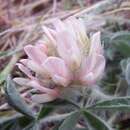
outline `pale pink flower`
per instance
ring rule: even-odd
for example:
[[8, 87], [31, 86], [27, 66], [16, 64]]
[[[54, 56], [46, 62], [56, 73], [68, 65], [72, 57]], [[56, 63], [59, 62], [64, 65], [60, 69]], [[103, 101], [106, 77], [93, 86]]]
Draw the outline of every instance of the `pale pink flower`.
[[103, 55], [103, 48], [101, 44], [100, 37], [100, 32], [95, 33], [89, 38], [87, 37], [83, 21], [72, 18], [68, 19], [63, 22], [61, 20], [57, 19], [54, 21], [53, 28], [49, 28], [44, 26], [42, 27], [44, 32], [44, 39], [35, 45], [28, 45], [24, 47], [25, 52], [29, 58], [20, 60], [20, 63], [17, 64], [20, 70], [26, 74], [28, 78], [15, 78], [14, 80], [19, 84], [29, 86], [33, 88], [39, 92], [39, 93], [32, 96], [32, 100], [39, 103], [51, 101], [55, 99], [60, 96], [60, 94], [63, 89], [62, 88], [68, 87], [73, 84], [77, 83], [83, 86], [89, 87], [94, 85], [102, 76], [104, 71], [105, 65], [105, 59]]
[[105, 59], [103, 55], [103, 49], [101, 45], [100, 36], [100, 32], [98, 32], [94, 34], [91, 39], [91, 43], [89, 52], [87, 57], [83, 60], [82, 65], [80, 69], [80, 79], [84, 85], [85, 84], [90, 85], [96, 83], [96, 81], [100, 79], [102, 76], [104, 71], [105, 65]]

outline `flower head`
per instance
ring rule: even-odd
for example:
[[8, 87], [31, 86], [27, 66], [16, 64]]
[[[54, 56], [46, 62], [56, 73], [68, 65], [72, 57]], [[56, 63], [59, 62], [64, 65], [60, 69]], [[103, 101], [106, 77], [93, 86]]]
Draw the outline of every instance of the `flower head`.
[[16, 82], [23, 85], [24, 84], [30, 86], [36, 90], [41, 92], [32, 96], [32, 100], [39, 102], [45, 102], [53, 100], [60, 95], [60, 88], [67, 87], [71, 84], [77, 83], [77, 81], [80, 85], [91, 86], [97, 83], [95, 82], [102, 77], [105, 66], [105, 59], [103, 55], [103, 48], [101, 45], [100, 36], [100, 32], [93, 34], [90, 39], [87, 37], [83, 21], [74, 18], [70, 18], [63, 22], [58, 19], [55, 20], [53, 25], [54, 25], [53, 29], [43, 26], [44, 35], [44, 39], [34, 45], [26, 45], [24, 48], [26, 54], [29, 58], [20, 60], [20, 63], [17, 64], [20, 70], [26, 74], [28, 78], [25, 80], [17, 78], [14, 79]]

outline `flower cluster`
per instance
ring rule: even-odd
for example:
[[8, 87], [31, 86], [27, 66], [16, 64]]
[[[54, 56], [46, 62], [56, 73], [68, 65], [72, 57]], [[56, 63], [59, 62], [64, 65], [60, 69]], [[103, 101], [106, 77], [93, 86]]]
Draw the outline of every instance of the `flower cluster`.
[[86, 32], [83, 21], [74, 18], [70, 18], [62, 22], [61, 20], [57, 19], [54, 21], [53, 28], [51, 28], [44, 26], [42, 27], [44, 32], [44, 39], [39, 41], [34, 45], [27, 45], [23, 48], [28, 57], [27, 59], [23, 59], [17, 64], [20, 70], [26, 74], [28, 78], [14, 78], [14, 81], [21, 85], [31, 86], [33, 89], [39, 91], [31, 97], [33, 101], [39, 102], [39, 103], [51, 101], [57, 98], [60, 94], [61, 88], [69, 87], [70, 85], [75, 84], [88, 87], [93, 86], [96, 82], [98, 80], [102, 77], [105, 66], [105, 59], [103, 55], [103, 48], [101, 45], [100, 36], [100, 32], [97, 32], [89, 38], [87, 37]]

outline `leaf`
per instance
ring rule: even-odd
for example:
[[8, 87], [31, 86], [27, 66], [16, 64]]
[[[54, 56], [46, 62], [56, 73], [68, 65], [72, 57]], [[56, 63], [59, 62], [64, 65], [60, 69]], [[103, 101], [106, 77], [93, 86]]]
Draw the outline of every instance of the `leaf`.
[[11, 80], [10, 76], [8, 76], [5, 88], [5, 95], [6, 93], [7, 100], [10, 106], [11, 106], [16, 110], [21, 113], [32, 119], [36, 118], [35, 117], [31, 109], [29, 109], [29, 108], [25, 102], [20, 96], [20, 95], [16, 89], [14, 82]]
[[87, 111], [83, 111], [83, 114], [87, 121], [93, 129], [94, 130], [112, 130], [112, 129], [105, 121], [101, 119], [97, 116]]
[[130, 32], [125, 31], [121, 31], [116, 33], [112, 36], [111, 40], [123, 40], [121, 39], [125, 40], [130, 41]]
[[[125, 79], [130, 86], [130, 58], [128, 58], [126, 59], [121, 60], [120, 64], [122, 71], [123, 75], [125, 75]], [[129, 86], [128, 85], [128, 87], [129, 87]]]
[[13, 116], [15, 115], [10, 115], [10, 117], [4, 117], [6, 118], [2, 120], [1, 118], [2, 121], [0, 123], [0, 130], [20, 130], [17, 128], [20, 128], [20, 126], [18, 122], [18, 118], [19, 119], [21, 115], [19, 116], [17, 115]]
[[19, 119], [22, 115], [20, 114], [16, 114], [7, 116], [6, 115], [0, 118], [0, 126], [6, 125], [5, 124]]
[[125, 75], [126, 80], [129, 85], [130, 85], [130, 63], [129, 63], [126, 68]]
[[20, 128], [20, 127], [17, 121], [16, 121], [11, 125], [13, 126], [9, 127], [9, 130], [19, 130]]
[[40, 111], [38, 115], [37, 120], [39, 120], [44, 117], [45, 117], [53, 111], [53, 109], [54, 108], [50, 107], [43, 106]]
[[19, 121], [18, 122], [21, 128], [25, 128], [27, 126], [34, 121], [30, 119], [25, 116], [23, 116], [15, 120]]
[[115, 40], [114, 39], [113, 44], [118, 51], [124, 56], [126, 57], [130, 57], [130, 43], [129, 45], [128, 41], [122, 40]]
[[113, 60], [114, 58], [115, 53], [114, 55], [115, 52], [115, 48], [111, 47], [111, 48], [106, 49], [105, 54], [108, 59]]
[[46, 107], [50, 107], [57, 108], [59, 106], [69, 105], [68, 104], [68, 102], [64, 100], [58, 99], [55, 100], [50, 102], [44, 103], [45, 108]]
[[[87, 130], [89, 129], [83, 128], [76, 128], [73, 130]], [[59, 130], [57, 129], [52, 129], [55, 130]]]
[[124, 56], [129, 57], [130, 55], [129, 51], [130, 53], [130, 32], [126, 31], [121, 31], [116, 33], [111, 37], [110, 43], [111, 42], [113, 44], [116, 49], [117, 50]]
[[38, 124], [37, 124], [34, 122], [33, 122], [30, 124], [25, 128], [22, 130], [37, 130]]
[[123, 74], [125, 73], [126, 68], [127, 64], [127, 60], [126, 59], [122, 59], [120, 62], [121, 69]]
[[56, 108], [59, 107], [65, 107], [65, 106], [69, 107], [69, 105], [72, 109], [72, 105], [73, 106], [77, 108], [78, 107], [79, 109], [79, 106], [73, 102], [66, 99], [56, 99], [56, 100], [46, 103], [44, 103], [44, 106]]
[[34, 120], [32, 120], [28, 118], [25, 116], [18, 115], [20, 116], [16, 116], [14, 117], [10, 116], [10, 119], [6, 118], [8, 119], [4, 119], [6, 120], [2, 122], [4, 123], [1, 122], [0, 126], [0, 130], [23, 130], [23, 128], [25, 128], [29, 126], [31, 125], [29, 124], [34, 124], [35, 123]]
[[123, 111], [130, 111], [130, 97], [129, 96], [127, 97], [116, 97], [111, 99], [98, 102], [96, 104], [89, 107], [87, 108], [90, 109], [109, 109]]
[[59, 130], [74, 130], [76, 124], [77, 124], [80, 114], [80, 112], [76, 112], [78, 111], [74, 112], [69, 116], [65, 119], [59, 128]]
[[0, 126], [0, 130], [9, 130], [12, 126], [14, 123], [15, 122], [10, 122], [12, 121], [8, 122], [7, 122], [1, 125]]

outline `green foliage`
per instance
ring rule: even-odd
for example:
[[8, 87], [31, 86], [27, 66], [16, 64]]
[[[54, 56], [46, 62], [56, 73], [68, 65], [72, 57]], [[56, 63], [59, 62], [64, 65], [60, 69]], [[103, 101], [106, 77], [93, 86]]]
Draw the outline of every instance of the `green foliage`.
[[94, 114], [92, 114], [92, 113], [87, 111], [83, 111], [83, 113], [85, 117], [85, 118], [90, 125], [93, 130], [113, 130], [105, 121]]
[[78, 121], [80, 114], [80, 112], [77, 112], [77, 111], [73, 113], [65, 119], [61, 125], [58, 130], [75, 130], [75, 127]]
[[127, 82], [130, 86], [130, 62], [129, 62], [126, 67], [125, 73], [125, 77], [127, 81]]
[[17, 111], [18, 111], [23, 114], [30, 118], [34, 119], [35, 117], [33, 112], [32, 111], [20, 96], [20, 95], [16, 89], [15, 84], [11, 79], [10, 75], [9, 77], [8, 75], [7, 82], [7, 83], [5, 87], [5, 92], [7, 99], [7, 100], [10, 105], [11, 106]]
[[[44, 118], [46, 118], [59, 106], [63, 105], [63, 102], [57, 101], [51, 102], [43, 105], [40, 110], [38, 114], [34, 116], [34, 115], [31, 109], [29, 109], [27, 105], [22, 99], [17, 91], [15, 87], [16, 87], [14, 83], [11, 79], [12, 78], [8, 77], [7, 82], [7, 84], [5, 88], [6, 95], [9, 103], [13, 108], [24, 115], [25, 116], [21, 116], [21, 115], [16, 118], [11, 119], [6, 121], [7, 122], [3, 122], [4, 125], [0, 125], [2, 126], [1, 129], [9, 130], [13, 129], [14, 130], [20, 129], [21, 130], [37, 130], [37, 129], [39, 126], [39, 121], [43, 119]], [[130, 97], [115, 97], [107, 100], [101, 101], [100, 101], [85, 108], [79, 107], [78, 108], [76, 107], [77, 110], [68, 115], [61, 124], [62, 125], [58, 125], [58, 130], [66, 130], [70, 129], [71, 130], [79, 129], [83, 130], [81, 128], [77, 128], [76, 125], [82, 117], [83, 114], [86, 120], [88, 125], [86, 127], [90, 129], [93, 128], [93, 130], [112, 130], [111, 126], [108, 125], [107, 122], [106, 122], [97, 115], [93, 113], [91, 113], [91, 110], [99, 111], [100, 110], [110, 110], [108, 109], [119, 111], [130, 111]], [[66, 105], [71, 102], [64, 101], [66, 102]], [[60, 122], [64, 119], [62, 118], [61, 118]], [[84, 126], [85, 128], [86, 126], [86, 125]], [[15, 126], [14, 124], [15, 121]]]
[[39, 120], [47, 116], [53, 111], [53, 107], [49, 107], [43, 106], [40, 111], [37, 117], [37, 120]]
[[130, 111], [130, 97], [116, 97], [111, 99], [98, 102], [95, 104], [89, 107], [89, 109], [97, 109], [99, 110], [102, 109], [100, 110], [104, 109], [102, 110], [107, 109], [115, 110], [118, 111], [116, 110], [121, 111]]
[[111, 45], [112, 43], [114, 45], [118, 52], [120, 52], [123, 56], [128, 57], [130, 57], [130, 32], [126, 32], [123, 31], [115, 33], [111, 39], [110, 43], [111, 41]]

